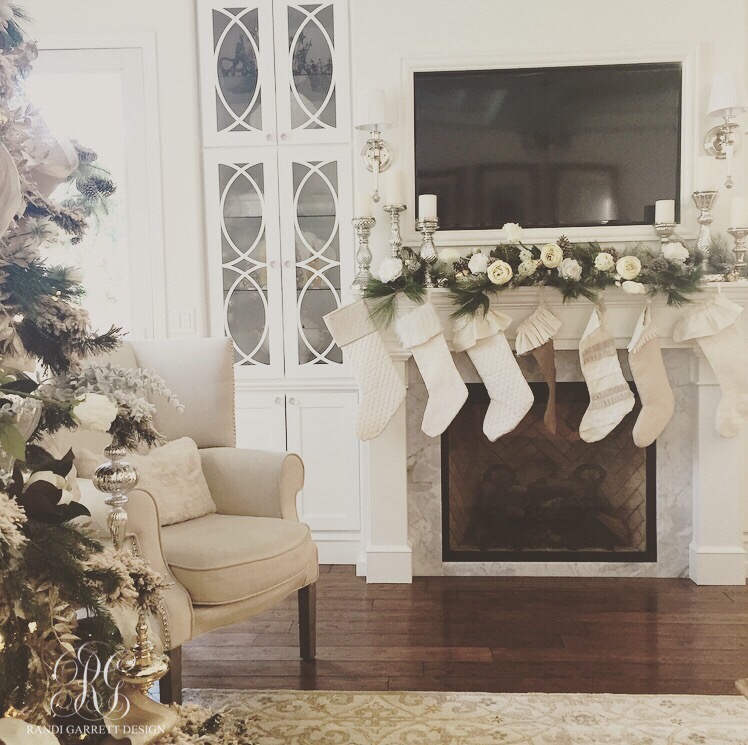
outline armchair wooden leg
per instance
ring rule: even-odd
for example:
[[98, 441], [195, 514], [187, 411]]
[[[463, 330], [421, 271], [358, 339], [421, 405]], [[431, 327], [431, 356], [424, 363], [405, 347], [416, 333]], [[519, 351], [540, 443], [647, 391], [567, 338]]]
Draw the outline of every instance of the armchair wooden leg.
[[316, 656], [316, 583], [312, 583], [298, 591], [299, 625], [299, 634], [300, 656], [302, 660], [313, 660]]
[[168, 652], [170, 663], [170, 668], [168, 673], [159, 681], [160, 701], [163, 704], [182, 704], [182, 651], [180, 646]]

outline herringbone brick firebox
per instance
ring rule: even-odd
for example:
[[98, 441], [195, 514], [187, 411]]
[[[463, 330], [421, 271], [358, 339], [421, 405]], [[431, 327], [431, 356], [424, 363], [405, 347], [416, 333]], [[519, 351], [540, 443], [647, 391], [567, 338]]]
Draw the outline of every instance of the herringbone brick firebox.
[[542, 422], [547, 400], [547, 387], [543, 384], [532, 384], [535, 402], [530, 412], [515, 430], [491, 444], [482, 433], [482, 423], [489, 400], [483, 384], [469, 384], [469, 400], [442, 437], [443, 561], [656, 561], [655, 493], [655, 445], [642, 451], [633, 444], [632, 429], [641, 406], [638, 401], [634, 409], [613, 432], [597, 444], [582, 442], [577, 429], [590, 400], [584, 383], [559, 383], [557, 389], [557, 433], [549, 434]]

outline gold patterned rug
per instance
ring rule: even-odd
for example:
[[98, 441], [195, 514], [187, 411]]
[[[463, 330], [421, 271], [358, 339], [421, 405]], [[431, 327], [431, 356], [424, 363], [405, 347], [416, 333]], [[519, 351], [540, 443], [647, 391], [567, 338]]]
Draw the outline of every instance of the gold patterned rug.
[[656, 696], [569, 694], [516, 694], [300, 691], [231, 691], [212, 689], [191, 689], [184, 691], [185, 704], [196, 704], [222, 713], [207, 724], [212, 732], [207, 735], [202, 724], [206, 712], [189, 705], [182, 710], [191, 723], [188, 732], [174, 732], [167, 741], [178, 745], [202, 742], [218, 745], [380, 745], [746, 745], [748, 741], [748, 701], [740, 696]]

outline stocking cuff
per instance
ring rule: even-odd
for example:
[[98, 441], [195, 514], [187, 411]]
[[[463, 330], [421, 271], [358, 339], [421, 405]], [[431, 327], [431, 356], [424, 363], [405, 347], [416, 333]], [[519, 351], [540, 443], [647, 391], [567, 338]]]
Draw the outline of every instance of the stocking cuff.
[[648, 304], [643, 310], [638, 321], [628, 347], [628, 353], [634, 353], [639, 352], [648, 342], [658, 337], [658, 333], [653, 322], [651, 320], [650, 308]]
[[369, 316], [369, 311], [366, 302], [362, 299], [338, 309], [324, 316], [324, 320], [333, 338], [339, 347], [343, 347], [375, 331], [375, 327]]
[[561, 327], [562, 323], [546, 306], [540, 306], [531, 315], [520, 324], [517, 330], [516, 347], [517, 354], [521, 356], [527, 354], [551, 340]]
[[678, 342], [714, 335], [718, 333], [734, 323], [743, 310], [741, 306], [733, 302], [719, 292], [711, 302], [693, 312], [677, 324], [673, 332], [673, 339]]
[[489, 310], [484, 314], [479, 313], [472, 316], [463, 316], [455, 321], [453, 329], [453, 346], [456, 351], [464, 351], [475, 346], [479, 340], [490, 337], [508, 328], [512, 322], [511, 316]]
[[396, 319], [395, 328], [402, 345], [408, 349], [425, 343], [443, 331], [440, 319], [435, 309], [428, 301], [420, 305], [416, 305], [412, 310], [404, 310], [405, 306], [401, 308]]

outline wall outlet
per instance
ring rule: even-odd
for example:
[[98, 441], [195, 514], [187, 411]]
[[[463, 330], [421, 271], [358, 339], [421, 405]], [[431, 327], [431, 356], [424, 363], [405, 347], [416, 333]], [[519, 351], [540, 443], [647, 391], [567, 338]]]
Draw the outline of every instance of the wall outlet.
[[169, 336], [188, 336], [195, 335], [196, 331], [196, 311], [193, 307], [189, 309], [171, 310], [169, 320]]

